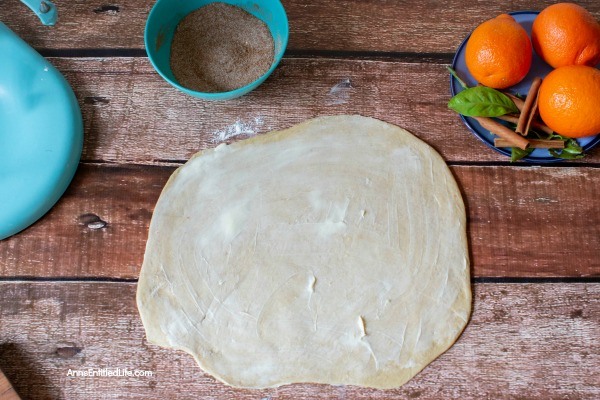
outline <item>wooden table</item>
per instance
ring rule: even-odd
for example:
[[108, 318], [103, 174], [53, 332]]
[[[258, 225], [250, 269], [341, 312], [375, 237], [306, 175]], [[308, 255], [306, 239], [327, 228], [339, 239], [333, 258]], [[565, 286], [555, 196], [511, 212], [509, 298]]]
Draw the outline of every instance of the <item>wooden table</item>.
[[[89, 1], [57, 1], [60, 17], [55, 28], [43, 27], [18, 0], [4, 0], [0, 19], [50, 60], [72, 84], [83, 113], [86, 140], [79, 169], [67, 193], [43, 219], [25, 231], [0, 243], [0, 366], [21, 396], [27, 399], [186, 398], [236, 399], [497, 398], [600, 398], [600, 150], [594, 150], [583, 160], [541, 166], [511, 162], [481, 144], [445, 106], [449, 98], [449, 79], [446, 68], [461, 40], [482, 20], [513, 10], [541, 9], [552, 1], [475, 2], [471, 1], [283, 1], [289, 15], [291, 34], [285, 59], [265, 84], [241, 99], [213, 103], [191, 98], [173, 89], [154, 72], [144, 52], [143, 28], [153, 0]], [[468, 209], [474, 297], [472, 319], [458, 342], [404, 387], [388, 391], [322, 385], [300, 384], [262, 391], [236, 390], [220, 384], [200, 370], [189, 355], [147, 344], [135, 303], [135, 290], [153, 207], [168, 176], [198, 150], [215, 146], [231, 125], [242, 122], [258, 133], [284, 128], [319, 115], [355, 113], [375, 117], [406, 128], [436, 148], [445, 158], [461, 187]], [[115, 378], [111, 377], [77, 378], [67, 376], [68, 369], [109, 368], [153, 370], [154, 377]], [[578, 2], [600, 18], [600, 1], [587, 0]], [[336, 85], [344, 89], [341, 96], [330, 91]]]

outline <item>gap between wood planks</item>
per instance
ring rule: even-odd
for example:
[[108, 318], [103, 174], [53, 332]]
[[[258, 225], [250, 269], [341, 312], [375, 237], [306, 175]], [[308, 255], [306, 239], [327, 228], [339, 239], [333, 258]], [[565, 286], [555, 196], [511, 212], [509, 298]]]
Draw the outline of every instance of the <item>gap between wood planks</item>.
[[[529, 284], [534, 283], [538, 284], [547, 283], [570, 284], [577, 283], [600, 283], [600, 276], [590, 276], [586, 277], [471, 277], [471, 284]], [[72, 283], [92, 283], [96, 282], [103, 283], [137, 283], [139, 278], [121, 278], [99, 277], [46, 277], [24, 276], [13, 276], [9, 277], [0, 277], [0, 282], [55, 282], [59, 283], [63, 282]]]
[[[395, 62], [420, 63], [451, 64], [454, 54], [448, 53], [437, 53], [433, 52], [427, 53], [405, 52], [373, 51], [352, 51], [288, 49], [284, 54], [284, 58], [292, 59], [295, 58], [325, 58], [334, 59], [357, 60], [386, 61]], [[145, 49], [132, 48], [114, 49], [97, 49], [93, 48], [85, 49], [60, 49], [40, 48], [36, 50], [44, 57], [83, 58], [95, 58], [99, 57], [108, 58], [130, 57], [133, 58], [139, 57], [146, 58], [147, 54]]]
[[[504, 167], [527, 168], [533, 167], [546, 168], [577, 168], [582, 167], [596, 169], [600, 168], [600, 163], [588, 163], [573, 161], [563, 161], [557, 160], [556, 162], [544, 163], [533, 163], [520, 161], [516, 162], [504, 161], [445, 161], [448, 166], [494, 167]], [[95, 160], [87, 159], [80, 162], [81, 165], [110, 166], [138, 166], [177, 167], [184, 164], [189, 160], [179, 159], [155, 159], [148, 163], [138, 161], [128, 160], [116, 162], [104, 160]]]

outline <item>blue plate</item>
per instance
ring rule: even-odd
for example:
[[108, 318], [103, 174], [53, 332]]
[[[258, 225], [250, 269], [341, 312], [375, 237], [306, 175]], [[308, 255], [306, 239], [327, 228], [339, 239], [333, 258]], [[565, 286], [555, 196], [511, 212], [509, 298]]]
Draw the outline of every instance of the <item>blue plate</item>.
[[73, 91], [65, 79], [51, 64], [0, 22], [0, 52], [3, 56], [0, 65], [0, 240], [19, 232], [32, 224], [49, 210], [64, 192], [74, 175], [82, 151], [83, 129], [81, 114]]
[[[527, 76], [518, 84], [509, 88], [510, 92], [526, 95], [532, 82], [535, 77], [545, 77], [553, 68], [545, 63], [534, 51], [531, 68]], [[482, 127], [475, 119], [459, 115], [469, 130], [489, 147], [496, 151], [509, 157], [511, 156], [511, 152], [510, 148], [498, 148], [494, 147], [494, 135]], [[476, 86], [477, 82], [469, 72], [466, 66], [465, 55], [465, 47], [469, 37], [467, 37], [461, 44], [456, 53], [452, 63], [452, 68], [456, 71], [458, 75], [469, 87]], [[538, 12], [528, 11], [510, 13], [515, 19], [527, 32], [531, 37], [531, 29]], [[547, 149], [536, 149], [529, 155], [521, 160], [540, 163], [563, 161], [550, 155]], [[586, 153], [600, 142], [600, 135], [576, 139], [582, 147]], [[454, 77], [450, 77], [450, 91], [453, 96], [463, 89]]]

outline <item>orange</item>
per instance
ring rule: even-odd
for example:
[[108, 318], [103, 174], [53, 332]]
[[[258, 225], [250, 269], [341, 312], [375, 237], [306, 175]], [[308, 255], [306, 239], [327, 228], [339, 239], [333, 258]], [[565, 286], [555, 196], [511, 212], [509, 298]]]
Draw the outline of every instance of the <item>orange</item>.
[[555, 132], [565, 136], [574, 138], [588, 136], [600, 133], [600, 70], [589, 66], [575, 65], [561, 67], [554, 70], [542, 81], [538, 97], [538, 106], [541, 118]]
[[558, 3], [545, 8], [535, 19], [532, 28], [532, 42], [536, 53], [550, 65], [555, 68], [568, 65], [581, 65], [596, 66], [600, 61], [600, 24], [589, 12], [579, 5], [568, 3]]
[[502, 14], [495, 18], [487, 21], [478, 26], [469, 37], [465, 50], [466, 63], [468, 70], [479, 83], [497, 89], [502, 89], [517, 84], [526, 76], [530, 68], [532, 59], [532, 47], [531, 42], [525, 30], [510, 15]]

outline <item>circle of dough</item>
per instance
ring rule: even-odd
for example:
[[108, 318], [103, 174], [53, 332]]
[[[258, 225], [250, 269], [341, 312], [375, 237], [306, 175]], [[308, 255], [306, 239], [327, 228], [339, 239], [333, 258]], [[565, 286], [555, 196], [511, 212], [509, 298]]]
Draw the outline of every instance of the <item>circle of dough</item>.
[[458, 187], [444, 161], [432, 148], [403, 129], [374, 119], [358, 116], [319, 117], [285, 130], [200, 152], [175, 172], [166, 185], [154, 211], [137, 293], [138, 306], [149, 342], [187, 352], [194, 356], [201, 368], [223, 382], [236, 387], [262, 388], [297, 382], [357, 385], [378, 388], [400, 387], [453, 344], [465, 326], [472, 310], [464, 207]]

